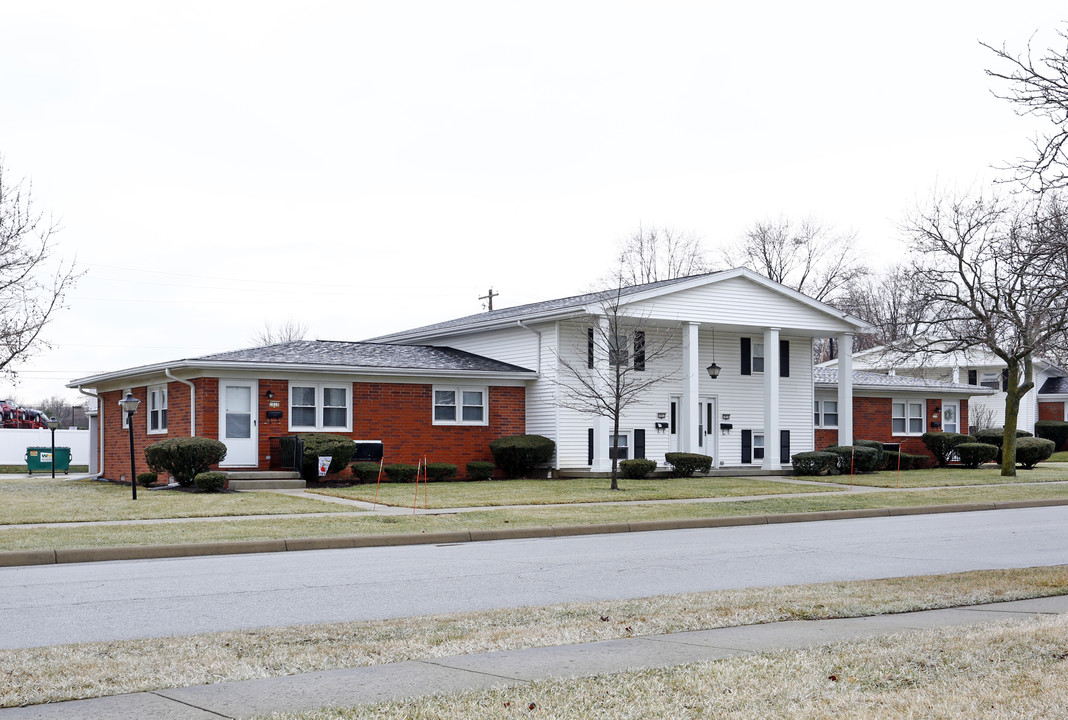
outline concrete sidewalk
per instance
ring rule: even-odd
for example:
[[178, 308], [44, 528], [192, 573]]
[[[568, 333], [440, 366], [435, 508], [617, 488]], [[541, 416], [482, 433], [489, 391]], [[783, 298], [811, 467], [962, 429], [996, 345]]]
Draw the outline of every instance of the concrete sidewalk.
[[493, 652], [319, 672], [284, 677], [161, 690], [101, 698], [0, 710], [0, 720], [50, 720], [152, 718], [163, 720], [206, 720], [210, 718], [248, 718], [278, 712], [303, 712], [326, 706], [353, 706], [458, 691], [520, 685], [550, 678], [584, 677], [638, 668], [657, 668], [784, 649], [794, 649], [908, 631], [1068, 612], [1068, 595], [957, 608], [848, 619], [784, 622], [615, 640], [576, 645]]

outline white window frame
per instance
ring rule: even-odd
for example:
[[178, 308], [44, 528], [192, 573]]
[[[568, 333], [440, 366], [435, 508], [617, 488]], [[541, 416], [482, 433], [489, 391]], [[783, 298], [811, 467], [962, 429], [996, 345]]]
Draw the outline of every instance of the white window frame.
[[[489, 397], [488, 386], [467, 386], [433, 385], [431, 395], [431, 405], [430, 412], [433, 425], [454, 426], [487, 426], [489, 422]], [[438, 420], [436, 410], [438, 406], [437, 397], [438, 392], [454, 392], [455, 420]], [[463, 419], [463, 411], [465, 407], [482, 407], [482, 419], [479, 421]], [[464, 392], [472, 393], [476, 392], [481, 393], [482, 401], [480, 406], [464, 404]]]
[[[752, 374], [764, 374], [766, 365], [765, 346], [763, 340], [759, 341], [753, 340], [751, 347], [751, 370]], [[759, 370], [758, 367], [758, 358], [759, 360]]]
[[752, 460], [754, 463], [758, 460], [763, 460], [765, 456], [766, 446], [766, 442], [765, 435], [763, 430], [754, 430], [752, 434], [752, 445], [751, 449], [752, 453]]
[[[891, 427], [893, 436], [920, 436], [926, 431], [926, 399], [917, 400], [913, 399], [891, 398]], [[898, 419], [904, 419], [904, 431], [894, 430], [894, 422]], [[902, 404], [904, 408], [904, 415], [896, 414], [895, 405]], [[919, 430], [912, 430], [912, 425], [914, 420], [919, 420]], [[919, 415], [912, 414], [913, 407], [919, 405]]]
[[[627, 431], [622, 431], [618, 434], [619, 442], [618, 450], [622, 451], [622, 455], [619, 459], [619, 461], [630, 459], [629, 454], [631, 450], [630, 433]], [[612, 433], [609, 433], [608, 440], [608, 451], [609, 459], [612, 459], [613, 449], [615, 437]]]
[[999, 391], [1002, 391], [1002, 373], [999, 371], [980, 371], [978, 374], [978, 385]]
[[[288, 396], [288, 422], [290, 431], [352, 432], [353, 402], [352, 383], [334, 382], [321, 382], [317, 383], [300, 381], [290, 381]], [[293, 398], [295, 388], [315, 388], [315, 425], [294, 425]], [[326, 389], [335, 389], [342, 390], [345, 401], [345, 426], [328, 426], [324, 424], [324, 417], [325, 409], [324, 398]]]
[[[837, 408], [837, 400], [825, 399], [821, 400], [814, 400], [814, 426], [822, 428], [837, 428], [839, 415]], [[827, 422], [827, 415], [834, 415], [836, 421], [832, 424]], [[835, 409], [831, 412], [827, 410], [826, 403], [833, 404]]]
[[[155, 385], [147, 387], [146, 420], [146, 432], [149, 434], [164, 434], [168, 433], [167, 422], [168, 396], [168, 387], [165, 383], [160, 385]], [[153, 430], [153, 416], [158, 413], [158, 426]], [[161, 398], [162, 402], [159, 407], [154, 407], [157, 398]]]

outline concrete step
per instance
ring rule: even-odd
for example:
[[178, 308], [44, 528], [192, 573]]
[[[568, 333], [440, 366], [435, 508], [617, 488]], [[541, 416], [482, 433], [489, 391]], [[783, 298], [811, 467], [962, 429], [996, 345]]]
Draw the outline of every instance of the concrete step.
[[301, 479], [299, 473], [294, 471], [240, 471], [228, 473], [228, 487], [232, 490], [297, 489], [302, 489], [306, 487], [305, 481]]

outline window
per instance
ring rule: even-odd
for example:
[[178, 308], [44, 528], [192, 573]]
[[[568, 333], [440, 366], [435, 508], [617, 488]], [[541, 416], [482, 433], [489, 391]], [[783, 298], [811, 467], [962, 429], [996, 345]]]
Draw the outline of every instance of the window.
[[906, 434], [911, 435], [918, 435], [924, 433], [924, 401], [892, 401], [892, 432], [896, 435]]
[[164, 384], [160, 386], [153, 386], [148, 388], [148, 433], [165, 433], [167, 430], [167, 407], [168, 397], [167, 388]]
[[475, 387], [456, 387], [434, 386], [433, 391], [433, 411], [432, 415], [434, 424], [460, 424], [487, 425], [487, 389]]
[[838, 422], [837, 401], [825, 400], [816, 400], [814, 403], [814, 425], [818, 427], [838, 427]]
[[629, 447], [628, 436], [623, 434], [617, 436], [609, 434], [609, 459], [616, 458], [621, 461], [629, 458]]
[[612, 365], [625, 365], [629, 362], [628, 345], [628, 339], [627, 335], [613, 335], [610, 343], [609, 352], [609, 363]]
[[753, 433], [753, 460], [759, 460], [764, 458], [765, 447], [764, 434]]
[[1001, 390], [1001, 374], [997, 372], [983, 372], [980, 384], [981, 386], [997, 390]]
[[645, 371], [645, 331], [635, 331], [634, 336], [633, 348], [634, 358], [634, 371]]
[[753, 373], [764, 373], [764, 344], [761, 342], [752, 342], [752, 369]]
[[333, 384], [295, 384], [290, 386], [290, 429], [308, 429], [342, 431], [351, 430], [351, 418], [350, 399], [352, 395], [351, 385]]

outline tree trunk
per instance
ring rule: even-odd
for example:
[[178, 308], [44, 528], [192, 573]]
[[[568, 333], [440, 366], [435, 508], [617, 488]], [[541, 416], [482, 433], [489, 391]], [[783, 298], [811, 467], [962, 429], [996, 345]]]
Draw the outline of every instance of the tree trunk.
[[619, 427], [619, 416], [617, 412], [613, 420], [613, 434], [611, 446], [612, 463], [611, 468], [611, 481], [610, 490], [619, 490], [617, 478], [618, 476], [618, 449]]
[[1005, 419], [1002, 446], [1002, 462], [1001, 477], [1016, 477], [1016, 433], [1020, 404], [1021, 395], [1019, 385], [1019, 361], [1013, 361], [1008, 364], [1008, 372], [1006, 392]]

